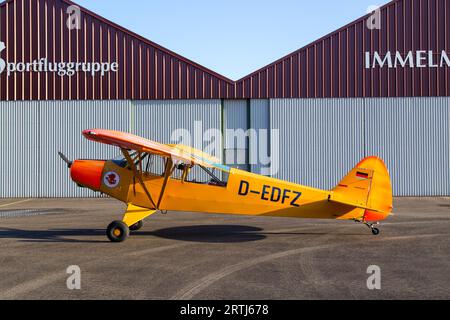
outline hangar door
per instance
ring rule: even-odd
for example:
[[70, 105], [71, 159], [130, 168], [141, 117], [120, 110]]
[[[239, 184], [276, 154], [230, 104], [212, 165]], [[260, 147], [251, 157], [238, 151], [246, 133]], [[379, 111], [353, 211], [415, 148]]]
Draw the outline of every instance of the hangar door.
[[232, 167], [242, 170], [249, 170], [249, 139], [247, 135], [249, 127], [249, 115], [248, 100], [225, 100], [224, 103], [223, 117], [224, 129], [224, 159], [226, 164]]

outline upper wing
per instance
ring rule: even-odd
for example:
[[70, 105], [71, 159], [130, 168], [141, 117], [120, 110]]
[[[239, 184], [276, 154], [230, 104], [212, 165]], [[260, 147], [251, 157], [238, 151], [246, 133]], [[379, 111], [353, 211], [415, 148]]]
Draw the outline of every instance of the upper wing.
[[180, 152], [185, 155], [189, 155], [189, 159], [195, 159], [193, 162], [197, 164], [201, 164], [203, 166], [218, 169], [222, 171], [229, 172], [230, 168], [222, 164], [219, 159], [206, 153], [202, 151], [188, 146], [182, 145], [166, 145], [174, 149], [175, 151]]
[[169, 144], [168, 146], [173, 149], [173, 150], [184, 154], [188, 154], [192, 157], [205, 161], [213, 163], [220, 163], [219, 159], [192, 147], [178, 144], [178, 145]]
[[99, 129], [83, 130], [83, 135], [89, 140], [116, 146], [120, 148], [129, 149], [141, 152], [145, 152], [166, 157], [170, 157], [176, 161], [180, 161], [211, 168], [216, 168], [220, 170], [230, 171], [227, 167], [221, 165], [220, 160], [207, 154], [193, 148], [181, 145], [167, 145], [156, 142], [128, 133], [116, 131]]

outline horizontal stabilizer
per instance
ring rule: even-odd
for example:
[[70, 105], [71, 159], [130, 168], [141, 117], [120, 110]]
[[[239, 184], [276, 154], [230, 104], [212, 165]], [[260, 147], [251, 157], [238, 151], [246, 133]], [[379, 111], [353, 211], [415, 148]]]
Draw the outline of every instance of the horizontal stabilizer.
[[383, 212], [376, 209], [365, 206], [350, 200], [341, 199], [337, 200], [332, 197], [331, 196], [330, 201], [333, 202], [350, 206], [358, 208], [382, 213]]

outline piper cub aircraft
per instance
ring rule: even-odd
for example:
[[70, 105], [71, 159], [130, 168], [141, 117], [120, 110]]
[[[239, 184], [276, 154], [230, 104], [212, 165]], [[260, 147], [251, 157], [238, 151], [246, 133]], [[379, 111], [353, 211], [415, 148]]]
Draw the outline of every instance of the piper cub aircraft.
[[[220, 214], [251, 215], [281, 217], [352, 220], [367, 225], [375, 236], [379, 234], [378, 223], [388, 217], [392, 210], [392, 194], [389, 173], [383, 161], [376, 157], [369, 157], [363, 160], [332, 190], [321, 190], [247, 172], [222, 165], [219, 159], [189, 147], [181, 145], [166, 145], [155, 142], [127, 133], [98, 129], [83, 131], [83, 135], [90, 140], [119, 147], [122, 155], [118, 158], [106, 161], [92, 160], [78, 160], [71, 162], [60, 152], [61, 157], [69, 166], [72, 180], [80, 186], [108, 195], [128, 205], [122, 220], [112, 222], [107, 228], [107, 237], [113, 242], [123, 242], [129, 235], [131, 230], [139, 230], [143, 225], [143, 220], [156, 212], [179, 211], [187, 211]], [[191, 178], [191, 173], [196, 169], [208, 177], [204, 183]], [[155, 164], [159, 161], [159, 171]], [[220, 177], [227, 177], [226, 182]]]

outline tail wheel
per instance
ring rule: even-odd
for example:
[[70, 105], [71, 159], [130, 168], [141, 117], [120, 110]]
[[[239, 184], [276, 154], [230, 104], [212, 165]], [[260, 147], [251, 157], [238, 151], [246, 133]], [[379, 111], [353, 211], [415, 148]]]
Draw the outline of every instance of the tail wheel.
[[372, 228], [372, 231], [373, 235], [379, 235], [380, 234], [380, 230], [377, 228]]
[[143, 226], [143, 221], [141, 220], [136, 223], [130, 226], [129, 228], [131, 231], [135, 231], [140, 230]]
[[125, 241], [129, 234], [130, 229], [128, 227], [124, 222], [120, 221], [113, 221], [112, 223], [108, 225], [106, 233], [108, 238], [111, 242], [121, 242]]

